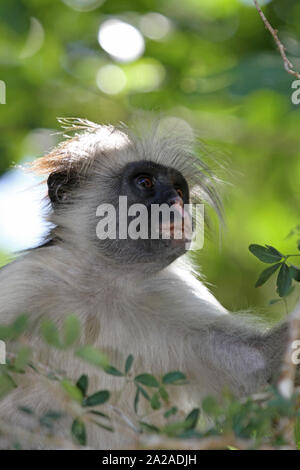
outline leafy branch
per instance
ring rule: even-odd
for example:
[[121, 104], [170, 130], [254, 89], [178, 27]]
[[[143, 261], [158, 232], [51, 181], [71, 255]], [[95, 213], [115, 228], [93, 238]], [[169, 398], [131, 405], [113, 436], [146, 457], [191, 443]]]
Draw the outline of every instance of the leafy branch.
[[[71, 417], [70, 436], [73, 442], [61, 439], [61, 445], [70, 448], [88, 448], [88, 426], [95, 425], [108, 432], [118, 432], [125, 426], [124, 432], [135, 432], [137, 448], [152, 448], [155, 441], [155, 448], [186, 449], [200, 448], [207, 449], [217, 448], [222, 449], [295, 448], [295, 441], [300, 447], [300, 427], [297, 420], [300, 416], [297, 403], [297, 391], [291, 386], [289, 396], [285, 396], [280, 388], [270, 390], [262, 396], [253, 396], [237, 400], [225, 392], [221, 401], [207, 396], [202, 402], [201, 408], [195, 408], [185, 413], [171, 399], [171, 388], [184, 385], [188, 382], [185, 374], [179, 371], [171, 371], [159, 376], [155, 376], [148, 372], [134, 373], [135, 360], [132, 354], [127, 356], [122, 367], [117, 368], [110, 364], [103, 352], [91, 345], [78, 346], [77, 341], [80, 334], [80, 325], [77, 318], [72, 315], [64, 320], [60, 329], [51, 321], [43, 322], [41, 330], [42, 337], [47, 345], [63, 353], [65, 349], [73, 348], [74, 355], [97, 369], [124, 381], [114, 399], [114, 404], [110, 404], [111, 390], [89, 390], [90, 381], [87, 374], [83, 374], [75, 380], [68, 378], [66, 373], [53, 371], [47, 366], [34, 362], [34, 356], [25, 342], [26, 332], [30, 327], [27, 317], [22, 315], [10, 325], [0, 326], [0, 337], [14, 343], [16, 353], [9, 353], [7, 364], [0, 367], [0, 399], [13, 391], [18, 385], [18, 376], [34, 372], [45, 383], [56, 402], [55, 408], [46, 410], [41, 416], [35, 410], [28, 407], [19, 407], [19, 411], [29, 417], [35, 425], [31, 427], [33, 433], [21, 428], [14, 428], [0, 420], [0, 430], [10, 438], [12, 448], [22, 448], [22, 442], [32, 442], [34, 446], [34, 435], [38, 433], [47, 448], [60, 448], [59, 438], [56, 433], [58, 422], [62, 428], [64, 417]], [[275, 248], [266, 246], [255, 249], [264, 262], [276, 264], [285, 262], [291, 255], [283, 255]], [[124, 390], [128, 385], [135, 388], [130, 419], [117, 407]], [[286, 361], [286, 366], [281, 375], [279, 385], [286, 386], [287, 380], [293, 380], [296, 367]], [[202, 413], [212, 418], [214, 425], [204, 430], [198, 426]], [[295, 429], [295, 438], [287, 433], [287, 429]], [[112, 413], [121, 419], [112, 421]]]
[[[283, 254], [272, 246], [268, 245], [263, 246], [256, 244], [252, 244], [248, 247], [251, 253], [264, 263], [271, 264], [271, 266], [262, 271], [254, 287], [260, 287], [274, 274], [278, 271], [277, 280], [277, 288], [276, 290], [280, 298], [284, 300], [294, 290], [293, 281], [300, 282], [300, 268], [292, 264], [288, 264], [287, 260], [292, 257], [299, 257], [300, 254]], [[269, 302], [273, 304], [281, 299], [276, 299]]]

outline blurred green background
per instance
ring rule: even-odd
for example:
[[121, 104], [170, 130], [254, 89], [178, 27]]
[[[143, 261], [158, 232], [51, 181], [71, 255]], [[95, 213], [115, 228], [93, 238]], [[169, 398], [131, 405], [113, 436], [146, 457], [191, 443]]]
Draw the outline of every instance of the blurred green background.
[[[230, 310], [255, 307], [271, 318], [278, 318], [283, 310], [280, 303], [269, 308], [268, 302], [274, 295], [274, 282], [255, 290], [253, 283], [264, 266], [247, 251], [250, 243], [270, 244], [286, 252], [296, 252], [295, 239], [286, 237], [290, 230], [299, 223], [300, 141], [300, 107], [291, 103], [293, 77], [285, 72], [279, 53], [250, 0], [80, 0], [2, 0], [0, 6], [0, 79], [6, 83], [6, 105], [0, 105], [0, 175], [5, 173], [13, 163], [37, 157], [54, 143], [50, 134], [58, 129], [57, 116], [77, 116], [103, 123], [127, 122], [139, 110], [158, 111], [184, 119], [194, 127], [201, 138], [212, 146], [210, 151], [222, 167], [221, 177], [227, 181], [223, 188], [226, 224], [220, 245], [217, 234], [207, 238], [197, 260], [216, 296]], [[279, 34], [295, 67], [300, 71], [300, 3], [296, 0], [275, 0], [264, 3], [264, 10], [272, 25], [279, 30]], [[4, 264], [8, 258], [2, 246], [0, 263]]]

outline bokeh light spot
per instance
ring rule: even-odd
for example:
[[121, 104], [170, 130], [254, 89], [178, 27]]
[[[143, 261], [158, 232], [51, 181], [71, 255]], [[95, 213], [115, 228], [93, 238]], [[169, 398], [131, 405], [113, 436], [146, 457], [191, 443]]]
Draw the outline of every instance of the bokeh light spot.
[[111, 95], [120, 93], [124, 88], [126, 84], [126, 76], [122, 69], [115, 65], [111, 64], [107, 64], [100, 68], [97, 74], [96, 80], [98, 88], [102, 91], [107, 94], [111, 94]]
[[45, 35], [43, 25], [35, 18], [31, 16], [30, 23], [30, 27], [27, 39], [23, 49], [20, 54], [20, 59], [25, 59], [33, 56], [39, 51], [43, 44]]
[[161, 63], [154, 61], [144, 61], [146, 62], [137, 63], [130, 66], [127, 71], [128, 81], [128, 88], [140, 92], [148, 92], [152, 91], [156, 89], [160, 86], [163, 81], [165, 77], [165, 69]]
[[154, 12], [150, 12], [142, 16], [140, 20], [140, 26], [141, 30], [145, 36], [151, 39], [156, 40], [160, 40], [164, 38], [170, 31], [172, 26], [170, 20], [166, 17], [158, 13]]
[[98, 35], [98, 40], [101, 47], [115, 59], [121, 62], [130, 62], [135, 60], [143, 54], [145, 46], [144, 43], [144, 39], [141, 33], [133, 26], [120, 20], [112, 19], [104, 22], [100, 27]]

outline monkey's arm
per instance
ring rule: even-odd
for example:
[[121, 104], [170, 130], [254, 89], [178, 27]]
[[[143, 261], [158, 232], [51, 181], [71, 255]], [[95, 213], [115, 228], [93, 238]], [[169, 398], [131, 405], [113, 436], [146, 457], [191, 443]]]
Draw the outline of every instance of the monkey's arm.
[[33, 319], [48, 309], [55, 292], [57, 296], [58, 289], [55, 285], [50, 273], [47, 272], [47, 265], [44, 267], [42, 263], [36, 262], [36, 252], [33, 256], [21, 256], [11, 263], [3, 267], [0, 271], [0, 323], [6, 324], [11, 322], [19, 315], [26, 313]]
[[23, 259], [19, 259], [1, 268], [0, 273], [0, 323], [8, 323], [14, 320], [16, 316], [26, 312], [28, 309], [31, 302], [32, 292], [32, 288], [28, 281], [30, 273], [25, 270], [26, 264]]
[[168, 299], [169, 305], [173, 304], [173, 314], [182, 317], [183, 327], [188, 327], [190, 336], [189, 343], [186, 342], [186, 369], [202, 384], [211, 392], [219, 393], [225, 388], [229, 388], [233, 393], [239, 396], [255, 392], [275, 380], [279, 372], [288, 341], [288, 331], [287, 324], [283, 323], [271, 329], [266, 329], [260, 324], [254, 324], [254, 315], [229, 314], [208, 291], [204, 285], [191, 276], [181, 272], [174, 273], [181, 279], [181, 285], [171, 284]]
[[211, 388], [220, 391], [226, 387], [238, 396], [257, 392], [269, 383], [273, 383], [279, 373], [282, 362], [287, 345], [287, 324], [283, 323], [265, 333], [241, 320], [235, 315], [227, 315], [213, 322], [204, 330], [200, 331], [198, 338], [193, 337], [193, 349], [200, 362], [208, 367], [207, 373], [208, 379], [212, 381]]

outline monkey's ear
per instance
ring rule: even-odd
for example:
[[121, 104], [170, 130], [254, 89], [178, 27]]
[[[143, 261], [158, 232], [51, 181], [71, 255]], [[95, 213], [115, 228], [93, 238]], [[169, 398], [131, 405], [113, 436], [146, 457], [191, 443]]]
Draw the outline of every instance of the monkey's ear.
[[55, 172], [51, 173], [47, 180], [48, 190], [48, 195], [53, 206], [56, 206], [60, 204], [69, 202], [71, 193], [75, 188], [79, 186], [80, 179], [78, 173], [72, 169], [67, 171]]

